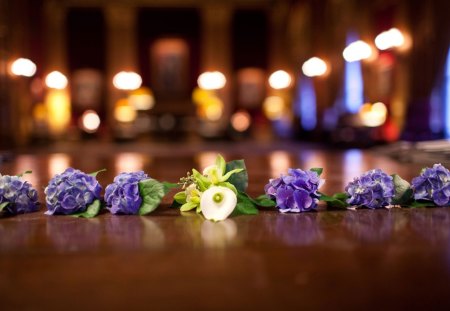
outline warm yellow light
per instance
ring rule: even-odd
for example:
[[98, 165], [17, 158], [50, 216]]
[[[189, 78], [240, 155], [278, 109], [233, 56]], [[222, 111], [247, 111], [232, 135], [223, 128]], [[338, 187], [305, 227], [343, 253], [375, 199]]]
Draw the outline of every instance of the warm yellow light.
[[[144, 157], [142, 154], [129, 152], [125, 153], [119, 153], [115, 159], [115, 171], [116, 175], [117, 175], [124, 172], [133, 172], [141, 170], [143, 170], [144, 164]], [[147, 155], [145, 158], [148, 159]]]
[[115, 107], [114, 111], [114, 115], [115, 119], [119, 122], [126, 123], [132, 122], [136, 119], [137, 115], [136, 111], [133, 106], [131, 106], [128, 100], [124, 98], [117, 101]]
[[239, 111], [235, 113], [234, 113], [231, 118], [231, 124], [234, 129], [238, 132], [243, 132], [247, 130], [250, 127], [251, 123], [251, 117], [247, 112], [243, 111]]
[[269, 84], [272, 88], [277, 89], [282, 89], [287, 88], [291, 85], [292, 79], [290, 75], [290, 74], [285, 71], [281, 70], [279, 70], [272, 73], [269, 78]]
[[327, 70], [327, 64], [321, 59], [317, 57], [313, 57], [304, 62], [302, 66], [302, 71], [304, 75], [309, 77], [320, 76], [325, 74]]
[[71, 117], [71, 110], [70, 99], [67, 90], [51, 89], [47, 93], [45, 102], [46, 104], [48, 121], [47, 122], [49, 126], [52, 133], [56, 135], [59, 135], [65, 132], [66, 129], [69, 124]]
[[375, 39], [375, 44], [379, 50], [385, 50], [390, 48], [399, 47], [403, 45], [405, 41], [405, 39], [402, 33], [396, 28], [392, 28], [387, 31], [385, 31], [379, 34]]
[[282, 151], [275, 151], [269, 154], [269, 161], [271, 176], [273, 178], [279, 178], [281, 174], [286, 174], [286, 173], [291, 166], [291, 162], [290, 157], [288, 152]]
[[387, 116], [387, 109], [384, 103], [378, 102], [373, 104], [367, 103], [362, 106], [359, 112], [359, 115], [362, 123], [366, 126], [371, 127], [375, 127], [383, 125], [385, 123]]
[[196, 87], [193, 91], [192, 95], [192, 99], [195, 104], [200, 105], [204, 104], [210, 98], [214, 96], [214, 91], [210, 90], [207, 90]]
[[197, 81], [198, 85], [201, 89], [210, 90], [215, 90], [220, 89], [224, 87], [226, 83], [226, 79], [223, 73], [222, 73], [218, 71], [215, 71], [211, 72], [205, 72], [203, 73], [199, 76]]
[[68, 84], [68, 80], [66, 76], [60, 72], [58, 71], [53, 71], [46, 76], [45, 81], [46, 86], [49, 88], [61, 90], [66, 88]]
[[134, 72], [128, 71], [121, 71], [114, 76], [113, 80], [113, 84], [117, 89], [124, 90], [134, 90], [138, 89], [141, 85], [142, 83], [142, 79], [140, 75]]
[[263, 105], [263, 110], [266, 117], [271, 120], [276, 120], [281, 119], [284, 113], [285, 107], [285, 102], [283, 98], [278, 96], [269, 96], [264, 100]]
[[60, 153], [55, 153], [57, 154], [51, 154], [49, 157], [48, 170], [49, 176], [53, 176], [57, 174], [61, 174], [66, 168], [70, 166], [70, 159], [68, 155]]
[[222, 117], [223, 113], [223, 105], [222, 101], [218, 98], [214, 97], [209, 100], [208, 104], [204, 105], [204, 113], [206, 118], [210, 121], [217, 121]]
[[372, 50], [370, 46], [366, 43], [363, 41], [359, 40], [350, 44], [344, 49], [343, 54], [344, 59], [348, 62], [358, 61], [361, 60], [369, 58], [372, 54]]
[[100, 125], [101, 121], [99, 115], [93, 110], [86, 110], [82, 115], [80, 119], [80, 125], [83, 130], [88, 133], [95, 133], [98, 129]]
[[35, 64], [31, 60], [24, 58], [17, 58], [11, 65], [11, 71], [14, 75], [19, 76], [32, 77], [36, 72], [37, 68]]
[[137, 110], [143, 110], [143, 111], [152, 109], [154, 106], [155, 102], [153, 94], [150, 89], [145, 87], [142, 87], [134, 91], [129, 95], [128, 99], [131, 105]]

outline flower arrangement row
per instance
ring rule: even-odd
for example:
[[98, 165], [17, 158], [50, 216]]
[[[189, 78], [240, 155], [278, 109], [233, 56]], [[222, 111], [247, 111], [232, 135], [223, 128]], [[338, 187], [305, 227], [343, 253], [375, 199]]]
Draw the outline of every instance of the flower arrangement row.
[[[393, 205], [411, 207], [436, 206], [450, 206], [450, 171], [441, 164], [434, 164], [433, 167], [424, 168], [420, 174], [412, 180], [411, 184], [397, 175], [388, 175], [380, 169], [373, 169], [353, 179], [345, 188], [345, 192], [327, 195], [318, 191], [325, 181], [321, 176], [322, 168], [313, 168], [309, 170], [290, 169], [278, 178], [270, 179], [264, 189], [265, 193], [257, 198], [252, 198], [246, 193], [248, 178], [244, 160], [237, 160], [226, 162], [222, 156], [218, 155], [214, 164], [207, 167], [201, 172], [194, 169], [176, 183], [161, 182], [150, 177], [142, 171], [120, 173], [105, 189], [104, 199], [101, 198], [102, 187], [95, 177], [100, 171], [88, 174], [73, 168], [67, 168], [63, 173], [55, 175], [44, 190], [47, 210], [46, 215], [68, 215], [87, 218], [94, 217], [104, 208], [113, 214], [144, 215], [151, 213], [160, 205], [162, 199], [174, 188], [181, 188], [174, 196], [172, 207], [179, 208], [181, 212], [194, 211], [201, 214], [207, 219], [215, 221], [223, 220], [232, 215], [253, 215], [258, 213], [258, 208], [276, 207], [282, 213], [308, 212], [316, 209], [319, 201], [325, 202], [328, 208], [340, 208], [363, 207], [373, 209], [389, 207]], [[39, 207], [38, 194], [29, 182], [23, 180], [23, 174], [15, 176], [0, 175], [0, 212], [12, 215], [37, 211]]]

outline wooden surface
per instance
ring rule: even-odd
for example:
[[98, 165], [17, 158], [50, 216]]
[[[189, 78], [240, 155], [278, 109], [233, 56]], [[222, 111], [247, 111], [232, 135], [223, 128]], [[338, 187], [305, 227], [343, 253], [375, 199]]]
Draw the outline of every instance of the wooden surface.
[[[63, 216], [45, 216], [45, 205], [38, 213], [0, 218], [0, 310], [304, 310], [318, 309], [383, 310], [449, 310], [450, 303], [450, 208], [339, 211], [328, 211], [321, 205], [318, 212], [295, 214], [281, 214], [274, 210], [262, 211], [258, 216], [239, 216], [217, 223], [206, 221], [194, 213], [180, 215], [179, 211], [169, 208], [170, 197], [155, 212], [147, 216], [116, 216], [105, 213], [94, 219], [80, 219]], [[323, 167], [326, 183], [322, 190], [327, 193], [342, 191], [348, 181], [366, 170], [378, 167], [389, 173], [397, 173], [407, 179], [417, 175], [422, 164], [403, 164], [371, 152], [358, 150], [342, 151], [309, 148], [296, 144], [273, 146], [215, 144], [186, 146], [154, 145], [98, 145], [92, 143], [82, 146], [68, 146], [32, 150], [10, 155], [9, 160], [0, 164], [1, 174], [15, 174], [30, 169], [35, 173], [26, 177], [40, 190], [40, 201], [44, 203], [43, 190], [51, 176], [70, 166], [89, 172], [104, 168], [108, 170], [98, 176], [104, 188], [118, 172], [142, 169], [154, 178], [174, 182], [193, 167], [200, 169], [211, 163], [218, 151], [228, 160], [245, 158], [250, 179], [249, 194], [260, 195], [268, 179], [286, 171], [288, 167], [308, 168]]]

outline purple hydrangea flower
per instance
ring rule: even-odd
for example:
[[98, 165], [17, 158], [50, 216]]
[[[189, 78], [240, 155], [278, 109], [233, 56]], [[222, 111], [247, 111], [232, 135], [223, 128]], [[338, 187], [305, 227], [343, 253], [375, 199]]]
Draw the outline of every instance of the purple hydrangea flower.
[[72, 168], [67, 168], [62, 174], [58, 174], [53, 177], [44, 191], [46, 195], [46, 202], [48, 210], [46, 214], [50, 215], [57, 214], [67, 215], [86, 211], [87, 207], [95, 200], [100, 199], [100, 193], [102, 188], [94, 176], [93, 176]]
[[313, 171], [304, 171], [300, 169], [288, 169], [288, 175], [283, 175], [279, 178], [269, 180], [269, 182], [265, 187], [265, 192], [270, 198], [275, 199], [280, 212], [301, 212], [313, 210], [317, 207], [317, 203], [320, 196], [318, 189], [324, 184], [324, 179], [321, 179], [317, 173]]
[[0, 204], [7, 202], [5, 209], [9, 214], [15, 215], [19, 213], [25, 213], [37, 211], [39, 207], [38, 204], [38, 193], [32, 186], [29, 182], [23, 181], [21, 177], [17, 176], [0, 175]]
[[112, 214], [138, 214], [142, 201], [139, 191], [138, 183], [143, 180], [150, 179], [142, 170], [137, 172], [129, 173], [122, 173], [114, 178], [114, 182], [108, 185], [105, 190], [105, 199], [108, 211], [109, 209]]
[[450, 171], [440, 164], [434, 164], [432, 168], [427, 168], [423, 169], [420, 175], [412, 180], [412, 187], [414, 195], [414, 200], [428, 200], [433, 202], [439, 206], [444, 206], [449, 205], [450, 201]]
[[388, 175], [378, 168], [364, 173], [359, 177], [356, 178], [346, 186], [345, 190], [349, 196], [347, 203], [356, 206], [363, 206], [374, 209], [384, 207], [390, 205], [395, 194], [393, 177]]

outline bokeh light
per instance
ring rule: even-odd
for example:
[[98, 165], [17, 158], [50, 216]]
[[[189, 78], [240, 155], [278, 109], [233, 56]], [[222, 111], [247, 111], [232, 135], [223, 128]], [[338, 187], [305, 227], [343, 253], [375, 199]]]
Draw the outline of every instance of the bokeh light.
[[387, 31], [385, 31], [379, 34], [375, 39], [375, 44], [379, 50], [385, 50], [396, 47], [399, 47], [403, 45], [405, 41], [405, 39], [402, 33], [396, 28], [392, 28]]
[[238, 111], [232, 115], [231, 120], [231, 124], [234, 129], [238, 132], [244, 132], [249, 129], [249, 128], [251, 124], [251, 116], [246, 111], [242, 110]]
[[199, 76], [197, 81], [198, 85], [201, 89], [208, 90], [216, 90], [220, 89], [224, 87], [226, 83], [226, 78], [223, 73], [222, 73], [218, 71], [214, 71], [210, 72], [205, 72], [203, 73]]
[[356, 61], [370, 58], [372, 55], [372, 48], [366, 43], [363, 41], [359, 40], [351, 43], [344, 49], [343, 54], [344, 59], [348, 62], [352, 62]]
[[285, 102], [283, 98], [279, 96], [269, 96], [264, 100], [263, 105], [263, 110], [266, 117], [270, 120], [276, 120], [281, 119], [284, 113], [285, 109]]
[[387, 117], [387, 109], [384, 103], [380, 102], [377, 102], [373, 104], [367, 103], [362, 106], [359, 112], [359, 116], [362, 122], [365, 126], [372, 127], [382, 126], [385, 122]]
[[128, 98], [129, 101], [132, 106], [137, 110], [146, 111], [144, 110], [149, 110], [153, 108], [155, 104], [155, 102], [153, 94], [149, 88], [145, 87], [141, 87], [131, 92], [131, 93]]
[[82, 115], [80, 118], [80, 126], [85, 132], [90, 133], [95, 133], [98, 129], [101, 123], [101, 121], [99, 115], [93, 110], [86, 110]]
[[285, 71], [281, 70], [279, 70], [272, 73], [269, 78], [269, 85], [274, 89], [282, 89], [287, 88], [291, 85], [292, 81], [291, 75]]
[[61, 90], [66, 88], [68, 84], [68, 80], [66, 76], [60, 72], [58, 71], [53, 71], [46, 76], [45, 81], [46, 86], [49, 88]]
[[327, 71], [327, 64], [321, 59], [317, 57], [313, 57], [304, 62], [302, 66], [302, 71], [305, 75], [309, 77], [320, 76], [324, 75]]
[[140, 75], [134, 72], [130, 71], [122, 71], [118, 73], [113, 77], [113, 84], [117, 89], [122, 90], [134, 90], [138, 89], [141, 85], [142, 83], [142, 79]]
[[11, 71], [14, 75], [18, 76], [31, 77], [35, 74], [37, 69], [36, 64], [31, 61], [31, 60], [24, 58], [17, 58], [11, 65]]
[[136, 119], [137, 115], [136, 111], [133, 106], [131, 106], [128, 100], [124, 98], [122, 98], [117, 101], [115, 105], [114, 114], [115, 119], [119, 122], [125, 123], [129, 123], [134, 121]]

